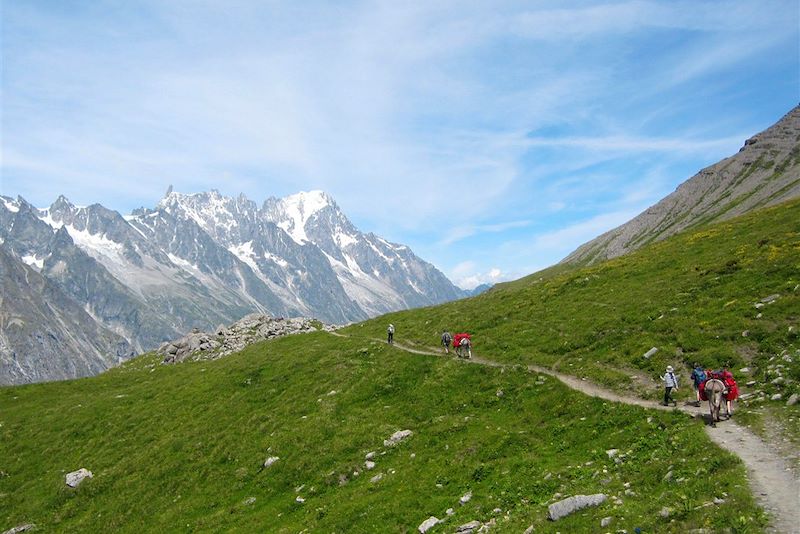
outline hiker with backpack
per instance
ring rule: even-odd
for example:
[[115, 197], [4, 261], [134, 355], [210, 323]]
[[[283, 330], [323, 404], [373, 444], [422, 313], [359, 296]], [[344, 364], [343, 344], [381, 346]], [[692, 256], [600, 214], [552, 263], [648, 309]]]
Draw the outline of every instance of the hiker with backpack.
[[695, 405], [699, 407], [701, 400], [701, 394], [700, 389], [703, 383], [707, 380], [707, 376], [705, 371], [699, 363], [694, 363], [694, 368], [691, 374], [691, 377], [696, 395], [696, 401]]
[[733, 412], [732, 406], [732, 402], [738, 398], [739, 391], [738, 390], [738, 385], [727, 366], [723, 368], [722, 375], [722, 380], [726, 387], [725, 401], [726, 399], [728, 417], [732, 416]]
[[395, 329], [394, 325], [390, 323], [387, 330], [387, 343], [389, 344], [393, 344], [393, 340]]
[[449, 348], [452, 341], [452, 337], [450, 333], [448, 331], [444, 331], [441, 337], [441, 344], [443, 345], [445, 353], [449, 355]]
[[674, 370], [672, 366], [667, 366], [665, 375], [661, 378], [665, 383], [665, 389], [663, 405], [668, 406], [670, 402], [675, 406], [677, 406], [677, 402], [671, 397], [672, 390], [678, 388], [678, 380], [674, 373]]

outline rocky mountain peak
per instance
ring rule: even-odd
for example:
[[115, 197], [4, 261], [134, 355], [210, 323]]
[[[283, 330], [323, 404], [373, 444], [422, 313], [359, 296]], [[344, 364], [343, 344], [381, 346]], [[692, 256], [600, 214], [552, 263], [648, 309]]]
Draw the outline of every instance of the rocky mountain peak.
[[347, 225], [352, 226], [340, 210], [331, 196], [319, 189], [306, 192], [300, 192], [280, 199], [270, 198], [264, 204], [262, 211], [267, 220], [273, 222], [290, 235], [294, 241], [300, 244], [315, 241], [308, 235], [307, 226], [310, 221], [318, 217], [321, 212], [331, 210], [336, 219], [345, 221]]
[[52, 203], [48, 211], [55, 220], [56, 216], [63, 215], [67, 213], [72, 213], [76, 209], [75, 205], [68, 200], [64, 195], [59, 195], [57, 199]]
[[186, 194], [170, 191], [158, 204], [156, 209], [165, 211], [174, 216], [192, 220], [198, 224], [203, 230], [216, 239], [220, 239], [228, 244], [238, 244], [239, 227], [253, 223], [257, 213], [257, 205], [242, 193], [236, 198], [224, 196], [216, 188], [208, 192]]
[[22, 200], [20, 196], [16, 201], [10, 198], [11, 197], [0, 196], [0, 201], [4, 205], [5, 209], [12, 213], [15, 213], [19, 211], [19, 207]]

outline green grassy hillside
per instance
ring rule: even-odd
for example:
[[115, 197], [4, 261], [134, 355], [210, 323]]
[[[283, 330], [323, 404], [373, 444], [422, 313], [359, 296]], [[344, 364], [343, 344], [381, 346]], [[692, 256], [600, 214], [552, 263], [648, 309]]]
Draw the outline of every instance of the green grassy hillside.
[[[612, 515], [619, 528], [682, 532], [690, 525], [733, 525], [755, 532], [764, 521], [747, 491], [741, 463], [707, 443], [699, 423], [676, 413], [649, 413], [639, 408], [610, 404], [572, 392], [553, 379], [541, 379], [520, 368], [503, 371], [441, 358], [418, 356], [361, 339], [343, 339], [319, 332], [262, 343], [221, 361], [162, 366], [152, 357], [142, 357], [92, 379], [0, 389], [0, 528], [32, 522], [44, 531], [99, 532], [203, 531], [266, 532], [411, 532], [431, 514], [443, 519], [449, 507], [456, 514], [433, 532], [445, 532], [466, 521], [497, 519], [496, 532], [520, 532], [533, 523], [539, 531], [597, 531], [601, 518]], [[600, 492], [622, 498], [550, 524], [546, 519], [546, 507], [556, 495], [590, 494]], [[65, 472], [87, 467], [95, 476], [74, 490], [64, 486]], [[415, 434], [392, 449], [382, 442], [399, 429], [411, 429]], [[725, 506], [699, 507], [726, 492]], [[716, 493], [704, 482], [710, 473], [722, 482]], [[364, 470], [365, 454], [376, 452], [374, 470]], [[617, 464], [604, 451], [618, 448], [624, 459]], [[277, 463], [261, 470], [265, 458], [279, 456]], [[459, 505], [459, 498], [471, 490], [473, 497], [466, 505]], [[665, 505], [674, 511], [667, 520], [658, 515]], [[675, 474], [670, 485], [661, 480], [670, 469]]]
[[[389, 321], [397, 327], [396, 339], [420, 346], [437, 346], [442, 329], [472, 332], [477, 353], [498, 361], [539, 364], [573, 375], [585, 376], [612, 387], [625, 388], [632, 384], [631, 374], [641, 373], [656, 379], [668, 364], [684, 368], [687, 375], [694, 360], [713, 368], [728, 364], [735, 371], [747, 365], [753, 375], [739, 375], [741, 380], [775, 378], [767, 372], [771, 358], [789, 355], [793, 362], [779, 361], [789, 382], [778, 389], [785, 397], [797, 391], [800, 374], [796, 352], [800, 345], [800, 201], [795, 201], [720, 224], [683, 234], [597, 266], [560, 272], [551, 270], [544, 276], [537, 274], [497, 288], [474, 298], [427, 309], [396, 313], [353, 326], [347, 331], [381, 338]], [[654, 357], [643, 358], [651, 346], [660, 349]], [[780, 296], [768, 305], [760, 302], [771, 295]]]
[[[667, 363], [748, 364], [762, 383], [781, 361], [784, 384], [767, 386], [787, 394], [797, 389], [797, 363], [780, 357], [797, 351], [800, 269], [800, 203], [796, 202], [664, 242], [600, 266], [543, 277], [533, 276], [466, 301], [387, 316], [345, 329], [348, 339], [320, 332], [261, 343], [223, 360], [164, 366], [148, 355], [92, 379], [0, 389], [0, 530], [32, 521], [43, 531], [90, 532], [221, 532], [411, 532], [432, 514], [443, 519], [449, 507], [455, 514], [431, 532], [448, 532], [469, 520], [496, 521], [495, 532], [520, 532], [533, 524], [538, 532], [586, 532], [641, 528], [643, 532], [681, 532], [702, 526], [758, 533], [765, 521], [749, 494], [741, 462], [709, 443], [700, 423], [677, 413], [653, 412], [588, 398], [519, 367], [500, 369], [412, 354], [370, 339], [383, 337], [387, 322], [396, 324], [398, 341], [435, 347], [441, 328], [472, 331], [479, 354], [508, 363], [536, 363], [624, 388], [635, 371], [655, 376]], [[547, 505], [564, 496], [603, 492], [613, 499], [552, 524], [546, 519]], [[95, 474], [75, 490], [65, 487], [64, 475], [83, 466]], [[382, 442], [400, 429], [411, 429], [415, 434], [394, 448]], [[375, 469], [365, 470], [365, 455], [375, 452]], [[773, 293], [781, 297], [758, 309], [755, 304]], [[661, 350], [648, 361], [641, 356], [654, 345]], [[614, 517], [611, 528], [600, 529], [601, 518]], [[262, 469], [266, 457], [280, 457], [274, 465]], [[474, 497], [462, 507], [458, 499], [470, 491]], [[704, 506], [717, 496], [726, 499], [723, 505]], [[619, 449], [618, 461], [605, 451]]]

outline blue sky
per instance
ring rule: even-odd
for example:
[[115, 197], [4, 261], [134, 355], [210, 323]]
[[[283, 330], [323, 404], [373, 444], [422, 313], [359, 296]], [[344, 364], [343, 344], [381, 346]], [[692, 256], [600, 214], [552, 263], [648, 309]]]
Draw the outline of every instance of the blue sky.
[[747, 137], [771, 125], [800, 101], [800, 8], [797, 1], [679, 1], [559, 2], [447, 1], [324, 2], [214, 1], [43, 1], [2, 3], [2, 192], [46, 207], [61, 193], [77, 204], [99, 203], [122, 212], [156, 204], [170, 184], [183, 193], [215, 188], [228, 196], [242, 192], [256, 201], [309, 189], [327, 190], [359, 228], [407, 245], [463, 286], [515, 278], [556, 263], [583, 242], [631, 218], [702, 168], [736, 152]]

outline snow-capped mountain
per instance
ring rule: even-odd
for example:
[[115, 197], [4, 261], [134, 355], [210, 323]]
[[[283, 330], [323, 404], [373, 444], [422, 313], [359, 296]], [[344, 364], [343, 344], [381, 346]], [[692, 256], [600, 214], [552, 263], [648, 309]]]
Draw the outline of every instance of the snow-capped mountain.
[[331, 197], [320, 191], [306, 193], [300, 193], [281, 199], [268, 199], [263, 206], [264, 216], [285, 231], [298, 244], [312, 243], [324, 253], [346, 293], [369, 315], [375, 315], [394, 310], [429, 305], [465, 296], [443, 274], [430, 264], [421, 260], [406, 246], [391, 243], [371, 233], [363, 234], [353, 226]]
[[[21, 198], [0, 197], [0, 247], [48, 281], [104, 328], [126, 341], [134, 351], [148, 350], [194, 327], [209, 329], [220, 323], [229, 323], [254, 310], [278, 316], [312, 316], [331, 323], [344, 323], [395, 310], [438, 303], [464, 296], [442, 273], [413, 254], [409, 248], [357, 230], [330, 196], [320, 191], [305, 192], [280, 199], [270, 198], [261, 206], [243, 196], [227, 198], [216, 191], [192, 194], [173, 193], [172, 187], [154, 209], [140, 209], [125, 217], [98, 204], [78, 208], [61, 195], [49, 208], [37, 209]], [[0, 347], [4, 353], [15, 350], [7, 344]]]

